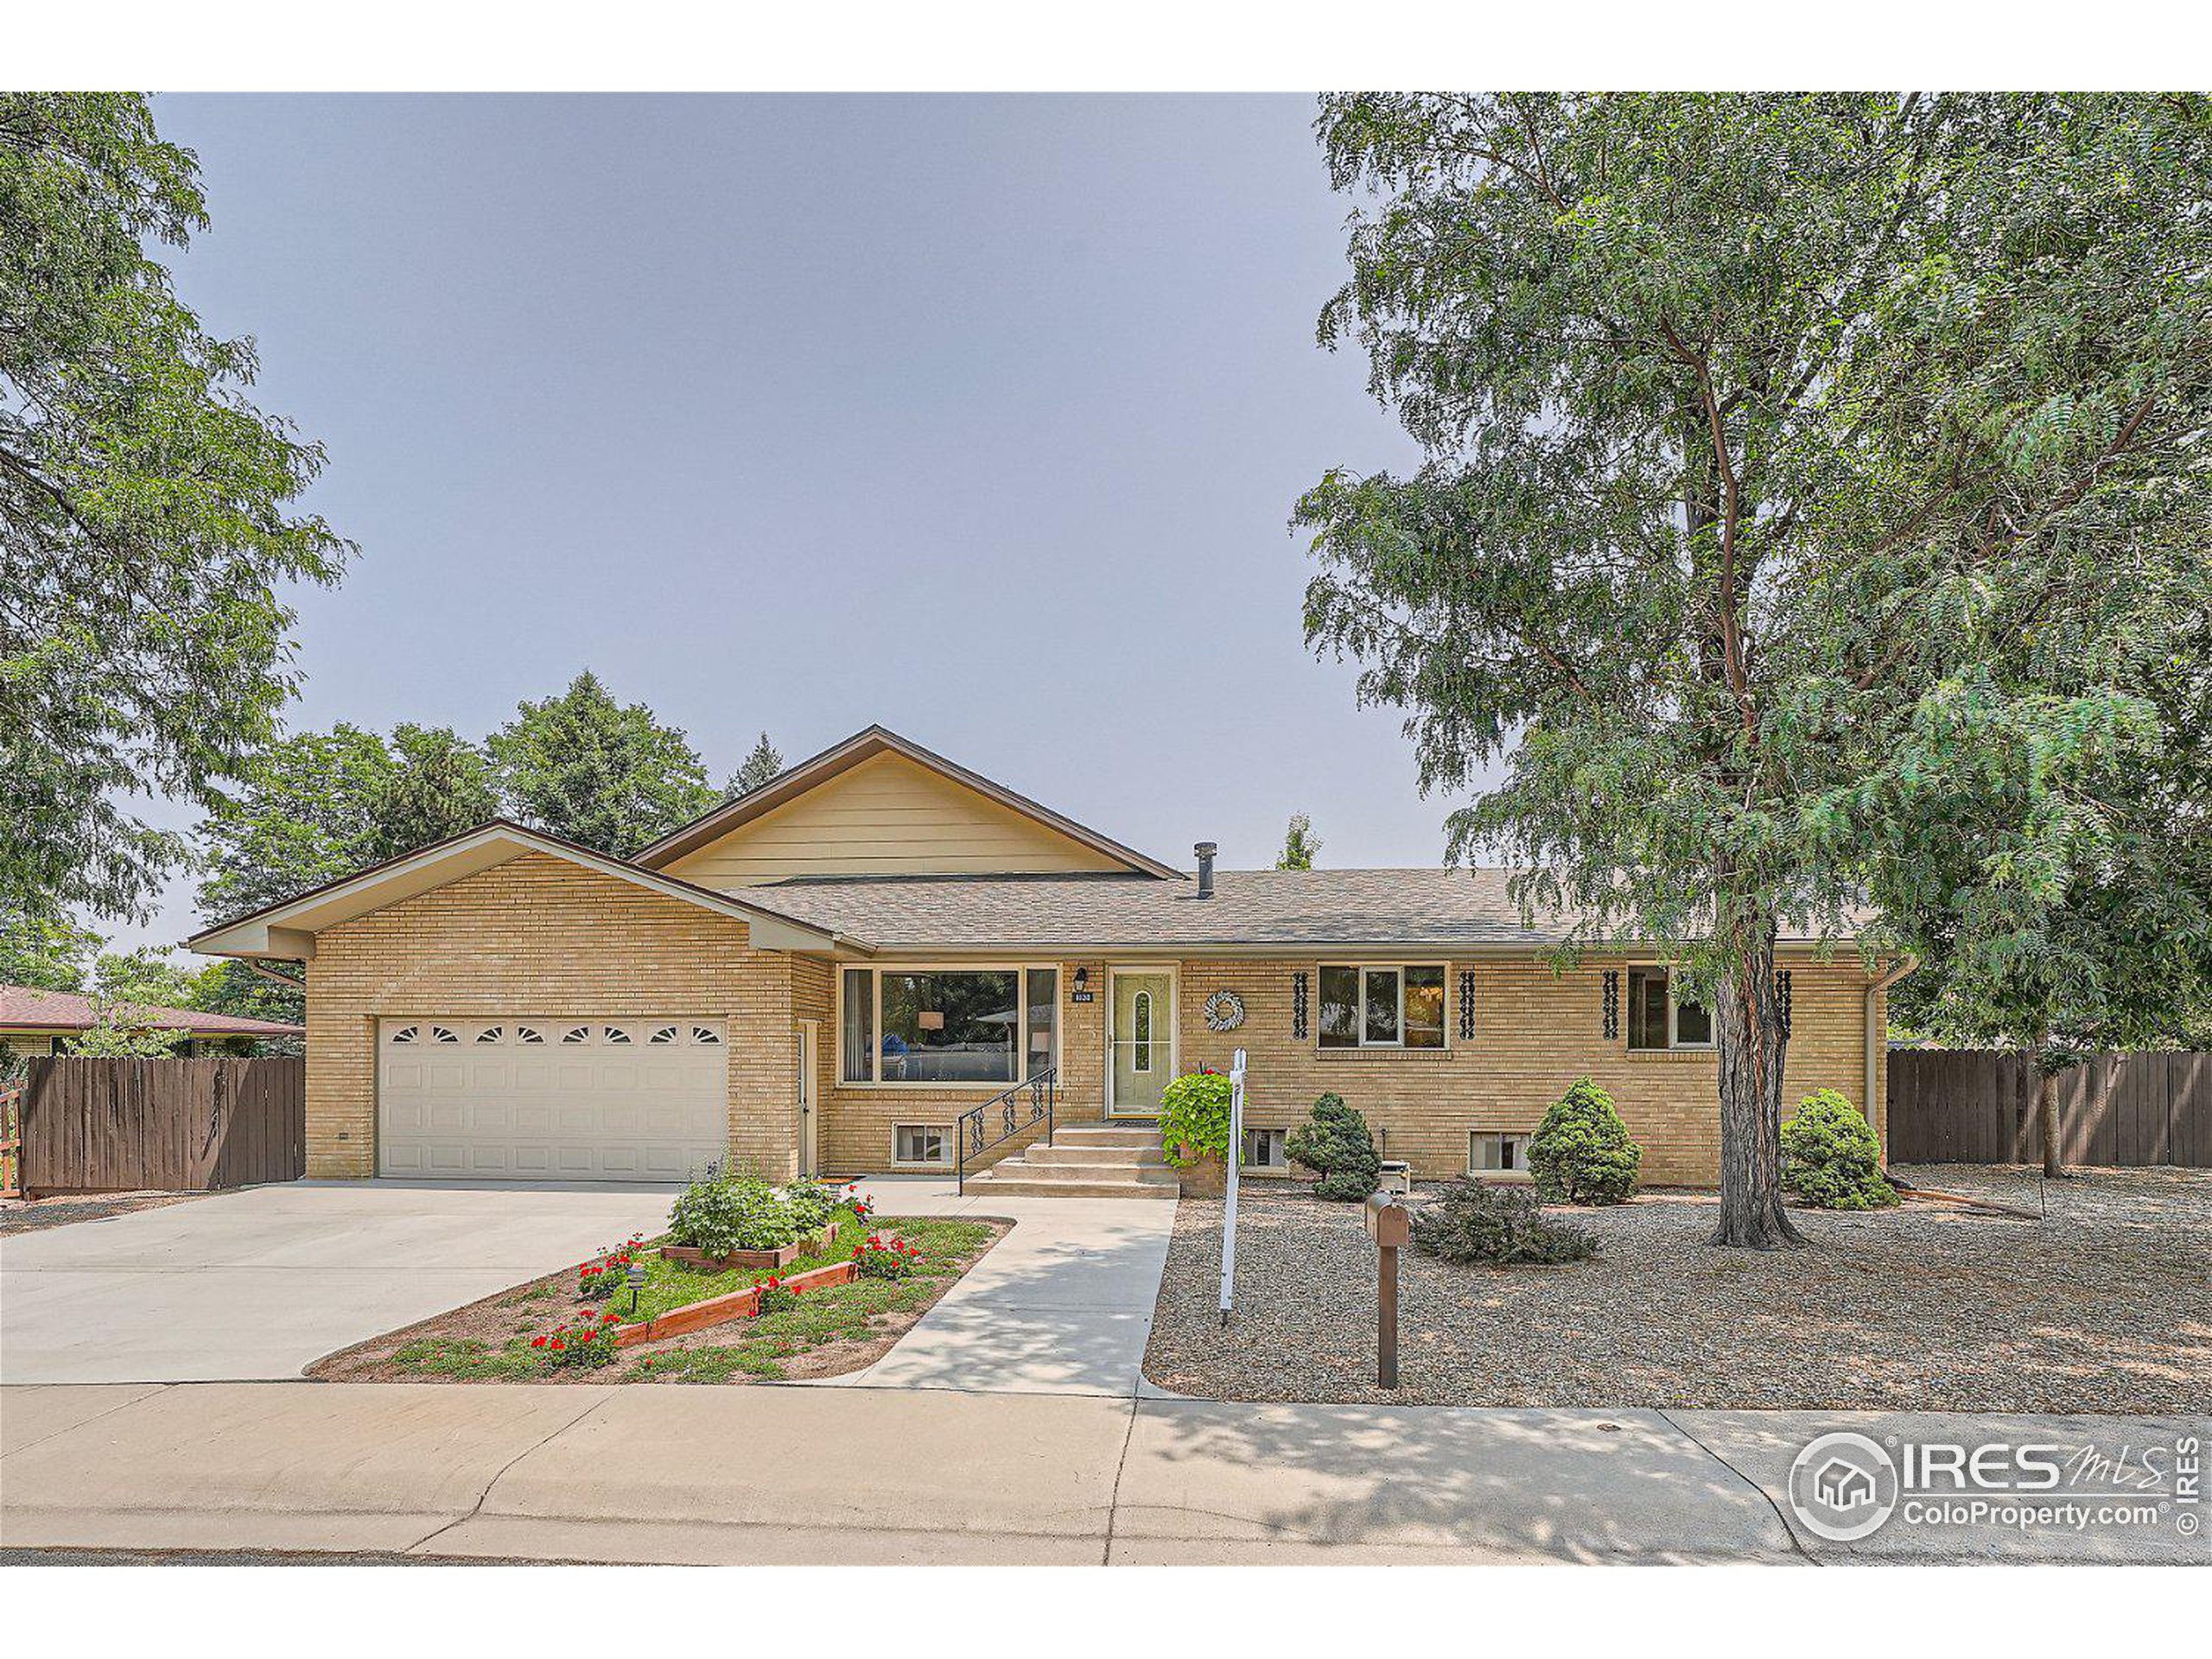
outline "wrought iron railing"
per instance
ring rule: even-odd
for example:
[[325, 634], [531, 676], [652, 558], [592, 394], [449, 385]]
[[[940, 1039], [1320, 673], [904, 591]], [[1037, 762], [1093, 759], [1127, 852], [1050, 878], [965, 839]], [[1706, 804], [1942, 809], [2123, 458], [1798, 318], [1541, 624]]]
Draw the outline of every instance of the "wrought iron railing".
[[957, 1192], [964, 1195], [965, 1171], [970, 1160], [1041, 1122], [1046, 1127], [1043, 1143], [1052, 1145], [1057, 1090], [1057, 1067], [1048, 1067], [959, 1116], [957, 1125]]

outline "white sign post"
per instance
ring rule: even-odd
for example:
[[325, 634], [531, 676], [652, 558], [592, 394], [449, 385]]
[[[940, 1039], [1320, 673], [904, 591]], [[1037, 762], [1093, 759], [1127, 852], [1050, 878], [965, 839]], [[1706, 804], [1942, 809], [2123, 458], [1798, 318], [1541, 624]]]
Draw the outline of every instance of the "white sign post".
[[1225, 1176], [1225, 1194], [1219, 1300], [1221, 1322], [1224, 1327], [1230, 1322], [1234, 1294], [1236, 1228], [1242, 1140], [1242, 1123], [1248, 1052], [1241, 1048], [1234, 1052], [1230, 1077], [1230, 1110]]

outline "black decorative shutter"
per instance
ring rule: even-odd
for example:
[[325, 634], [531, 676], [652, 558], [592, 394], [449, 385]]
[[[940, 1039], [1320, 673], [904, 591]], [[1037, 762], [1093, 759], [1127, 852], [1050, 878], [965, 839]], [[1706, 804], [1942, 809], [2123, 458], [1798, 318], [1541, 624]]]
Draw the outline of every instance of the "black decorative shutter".
[[1619, 1034], [1619, 1011], [1620, 976], [1618, 971], [1608, 970], [1603, 974], [1603, 1034], [1607, 1040], [1616, 1039]]
[[1786, 1041], [1792, 1034], [1793, 996], [1792, 974], [1789, 969], [1776, 972], [1774, 983], [1776, 1005], [1780, 1033]]
[[1309, 1028], [1309, 982], [1307, 974], [1301, 972], [1294, 975], [1293, 988], [1293, 1034], [1295, 1039], [1307, 1038]]
[[1459, 976], [1458, 1037], [1463, 1041], [1471, 1041], [1475, 1035], [1474, 995], [1475, 976], [1471, 970], [1462, 969]]

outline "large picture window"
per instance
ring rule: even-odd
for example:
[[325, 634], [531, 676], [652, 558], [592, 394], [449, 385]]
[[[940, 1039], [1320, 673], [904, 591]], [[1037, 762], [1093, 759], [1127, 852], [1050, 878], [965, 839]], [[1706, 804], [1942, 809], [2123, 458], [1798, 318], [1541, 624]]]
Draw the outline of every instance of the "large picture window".
[[1323, 1048], [1370, 1048], [1440, 1049], [1446, 1046], [1446, 970], [1442, 964], [1389, 966], [1319, 966], [1317, 976], [1319, 995], [1319, 1046]]
[[1007, 1086], [1052, 1065], [1056, 1049], [1058, 972], [1053, 969], [845, 969], [841, 985], [840, 1078], [845, 1084]]
[[1656, 967], [1628, 969], [1628, 1048], [1632, 1051], [1657, 1051], [1710, 1048], [1714, 1044], [1711, 1009], [1694, 1000], [1675, 1001], [1670, 994], [1670, 969]]

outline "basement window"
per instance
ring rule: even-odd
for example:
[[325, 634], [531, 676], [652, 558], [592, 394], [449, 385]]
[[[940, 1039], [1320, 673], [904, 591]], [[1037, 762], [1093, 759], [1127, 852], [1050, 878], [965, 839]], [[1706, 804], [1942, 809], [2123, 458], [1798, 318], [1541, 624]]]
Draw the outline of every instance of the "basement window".
[[1469, 1173], [1478, 1175], [1488, 1173], [1521, 1173], [1528, 1172], [1527, 1151], [1528, 1135], [1516, 1133], [1474, 1132], [1470, 1136]]
[[944, 1125], [898, 1125], [894, 1130], [893, 1161], [899, 1165], [943, 1166], [950, 1164], [951, 1130]]
[[1255, 1128], [1244, 1131], [1243, 1166], [1257, 1170], [1287, 1170], [1288, 1166], [1287, 1153], [1287, 1132], [1280, 1128]]

